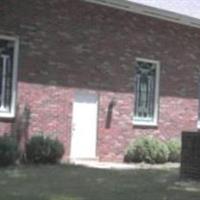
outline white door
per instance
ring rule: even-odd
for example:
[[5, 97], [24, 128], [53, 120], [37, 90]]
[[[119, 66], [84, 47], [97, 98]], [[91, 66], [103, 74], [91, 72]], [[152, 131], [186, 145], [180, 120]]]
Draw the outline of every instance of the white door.
[[91, 92], [83, 90], [81, 92], [81, 90], [76, 92], [74, 101], [73, 106], [72, 125], [71, 146], [71, 151], [70, 156], [72, 160], [79, 159], [92, 159], [96, 158], [96, 149], [97, 127], [97, 121], [98, 103], [98, 99], [97, 95]]

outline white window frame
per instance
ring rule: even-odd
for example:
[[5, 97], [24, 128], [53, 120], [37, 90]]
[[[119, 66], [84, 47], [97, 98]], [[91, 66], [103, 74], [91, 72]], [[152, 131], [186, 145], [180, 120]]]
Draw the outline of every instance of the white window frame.
[[[134, 114], [135, 114], [133, 110], [133, 124], [137, 126], [157, 126], [158, 124], [158, 119], [159, 103], [159, 94], [160, 78], [160, 61], [156, 60], [154, 60], [143, 58], [136, 58], [136, 66], [139, 61], [144, 62], [146, 62], [151, 63], [156, 65], [156, 76], [155, 93], [154, 110], [154, 117], [152, 121], [146, 120], [139, 117], [135, 117]], [[136, 90], [134, 94], [136, 98]], [[134, 105], [135, 107], [135, 102]]]
[[[200, 127], [200, 119], [198, 119], [197, 122], [197, 128], [199, 131]], [[199, 118], [199, 117], [198, 116], [198, 118]]]
[[10, 111], [8, 112], [4, 112], [0, 110], [0, 118], [14, 118], [16, 113], [16, 108], [17, 90], [17, 82], [18, 66], [19, 48], [19, 38], [17, 37], [8, 36], [4, 35], [0, 35], [0, 39], [5, 40], [11, 41], [14, 42], [14, 48], [13, 65], [12, 80], [11, 103]]

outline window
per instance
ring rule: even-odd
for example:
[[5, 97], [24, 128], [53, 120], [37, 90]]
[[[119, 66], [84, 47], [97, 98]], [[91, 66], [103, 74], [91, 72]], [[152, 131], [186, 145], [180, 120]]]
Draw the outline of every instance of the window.
[[134, 118], [133, 120], [135, 125], [146, 125], [153, 126], [157, 125], [158, 113], [158, 101], [159, 79], [160, 65], [158, 61], [155, 61], [146, 59], [142, 59], [138, 58], [136, 61], [137, 65], [136, 68], [136, 72], [135, 97]]
[[16, 91], [17, 69], [18, 49], [19, 44], [18, 39], [11, 37], [4, 36], [0, 36], [0, 117], [14, 117], [15, 113], [16, 95]]

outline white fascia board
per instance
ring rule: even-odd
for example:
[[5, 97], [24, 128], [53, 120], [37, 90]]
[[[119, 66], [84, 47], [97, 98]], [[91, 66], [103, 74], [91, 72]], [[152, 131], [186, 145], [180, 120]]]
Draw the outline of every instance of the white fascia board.
[[200, 19], [191, 17], [186, 15], [182, 15], [177, 13], [164, 10], [152, 7], [126, 0], [84, 0], [84, 1], [98, 4], [115, 8], [128, 11], [131, 12], [144, 15], [161, 19], [177, 23], [182, 24], [193, 27], [200, 28]]

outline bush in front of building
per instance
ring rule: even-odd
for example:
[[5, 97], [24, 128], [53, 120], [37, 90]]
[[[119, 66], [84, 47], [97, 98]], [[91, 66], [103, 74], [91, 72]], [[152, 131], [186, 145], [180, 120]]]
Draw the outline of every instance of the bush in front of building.
[[37, 136], [33, 136], [28, 142], [26, 146], [26, 154], [27, 160], [29, 163], [40, 164], [54, 164], [59, 162], [59, 161], [62, 157], [64, 153], [64, 148], [62, 143], [61, 143], [57, 140], [52, 139], [48, 137], [44, 137], [43, 135], [39, 135]]
[[13, 137], [5, 135], [6, 136], [1, 136], [0, 139], [0, 166], [7, 166], [15, 164], [17, 159], [18, 159], [18, 146], [16, 141]]
[[177, 139], [172, 139], [168, 141], [167, 140], [166, 144], [169, 150], [169, 156], [168, 161], [171, 162], [180, 162], [181, 152], [181, 141]]
[[125, 161], [128, 162], [144, 162], [152, 164], [160, 163], [164, 163], [168, 161], [169, 155], [169, 151], [167, 145], [161, 141], [155, 138], [151, 137], [143, 137], [136, 139], [137, 140], [131, 142], [128, 147], [125, 154]]

